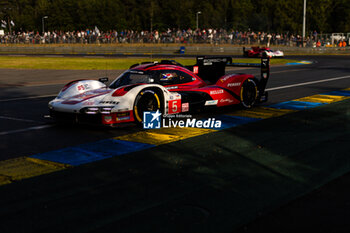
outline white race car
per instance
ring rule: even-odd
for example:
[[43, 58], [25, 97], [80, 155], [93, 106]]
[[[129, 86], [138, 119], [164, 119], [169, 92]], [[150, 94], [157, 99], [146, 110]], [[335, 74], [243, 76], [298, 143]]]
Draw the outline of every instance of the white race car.
[[268, 57], [272, 58], [275, 57], [284, 57], [284, 53], [282, 51], [278, 50], [275, 51], [267, 47], [253, 47], [249, 50], [245, 50], [247, 49], [244, 47], [243, 48], [243, 56], [248, 57], [262, 57], [264, 53], [266, 53]]
[[284, 57], [284, 53], [282, 51], [278, 50], [274, 51], [270, 49], [269, 50], [265, 50], [265, 51], [267, 55], [267, 56], [272, 57]]
[[98, 80], [79, 80], [73, 81], [64, 86], [55, 99], [49, 102], [50, 116], [58, 121], [71, 121], [79, 123], [85, 123], [114, 126], [120, 123], [133, 122], [143, 122], [145, 112], [159, 112], [165, 115], [176, 114], [198, 108], [217, 107], [239, 104], [249, 109], [256, 102], [267, 101], [265, 89], [269, 74], [269, 58], [262, 58], [261, 64], [248, 64], [248, 66], [261, 67], [261, 78], [248, 74], [225, 74], [225, 67], [229, 65], [233, 66], [240, 65], [240, 63], [234, 64], [231, 57], [197, 57], [197, 62], [195, 66], [185, 67], [174, 61], [165, 60], [159, 63], [152, 63], [136, 64], [115, 79], [109, 86], [105, 85], [109, 78], [102, 78]]
[[173, 111], [174, 109], [169, 110], [169, 104], [174, 104], [177, 100], [181, 100], [181, 95], [175, 92], [170, 92], [163, 86], [155, 84], [140, 84], [141, 82], [146, 83], [150, 82], [145, 80], [141, 81], [140, 79], [149, 77], [138, 73], [133, 74], [132, 71], [127, 71], [135, 83], [130, 82], [130, 84], [116, 89], [108, 87], [102, 82], [106, 80], [80, 80], [74, 81], [68, 84], [61, 90], [56, 98], [48, 103], [51, 117], [59, 121], [71, 121], [83, 123], [110, 125], [121, 123], [137, 121], [142, 123], [143, 111], [155, 111], [159, 109], [162, 112], [168, 114], [175, 114], [182, 110]]

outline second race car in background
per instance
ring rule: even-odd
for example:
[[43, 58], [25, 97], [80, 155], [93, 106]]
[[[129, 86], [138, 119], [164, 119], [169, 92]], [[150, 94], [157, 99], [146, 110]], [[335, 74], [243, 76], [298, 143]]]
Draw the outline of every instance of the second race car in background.
[[[269, 76], [269, 57], [263, 57], [260, 64], [252, 64], [232, 63], [232, 57], [198, 57], [195, 65], [186, 67], [174, 61], [164, 60], [160, 62], [147, 62], [134, 65], [114, 80], [108, 87], [105, 83], [109, 80], [105, 78], [98, 80], [76, 80], [65, 85], [56, 98], [49, 103], [50, 116], [57, 120], [68, 120], [76, 122], [102, 124], [111, 126], [127, 122], [143, 122], [143, 112], [152, 111], [158, 111], [164, 114], [175, 114], [189, 111], [193, 109], [203, 109], [209, 107], [219, 107], [239, 104], [245, 108], [251, 108], [254, 104], [268, 100], [265, 89]], [[255, 77], [249, 74], [236, 73], [232, 74], [225, 74], [225, 66], [252, 66], [261, 68], [261, 77]]]
[[280, 58], [284, 57], [284, 53], [282, 51], [278, 50], [273, 50], [267, 47], [253, 47], [249, 50], [245, 50], [247, 49], [244, 47], [243, 48], [243, 56], [248, 57], [262, 57], [265, 52], [267, 56], [271, 58], [275, 58], [279, 57]]

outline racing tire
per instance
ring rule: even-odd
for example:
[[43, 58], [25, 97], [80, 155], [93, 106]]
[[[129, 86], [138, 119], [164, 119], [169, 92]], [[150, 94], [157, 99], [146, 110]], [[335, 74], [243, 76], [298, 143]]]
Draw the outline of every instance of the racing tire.
[[244, 108], [250, 108], [255, 104], [258, 94], [256, 82], [252, 79], [248, 79], [246, 80], [245, 80], [241, 88], [240, 94], [241, 104]]
[[139, 123], [143, 123], [143, 118], [144, 112], [149, 111], [154, 111], [161, 110], [161, 102], [159, 96], [159, 94], [152, 90], [146, 89], [147, 90], [143, 90], [136, 96], [133, 109], [135, 118], [135, 122]]

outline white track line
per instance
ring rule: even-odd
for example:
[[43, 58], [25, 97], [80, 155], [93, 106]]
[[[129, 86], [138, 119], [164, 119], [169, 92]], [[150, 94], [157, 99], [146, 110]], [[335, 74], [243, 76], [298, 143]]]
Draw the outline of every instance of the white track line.
[[307, 82], [295, 84], [283, 86], [271, 88], [266, 89], [266, 91], [270, 91], [284, 89], [293, 87], [309, 85], [319, 83], [328, 82], [338, 80], [350, 78], [350, 76], [341, 76], [343, 77], [339, 77], [333, 78], [320, 80]]
[[4, 99], [0, 99], [0, 102], [14, 101], [21, 100], [35, 99], [40, 98], [53, 97], [57, 96], [54, 94], [50, 94], [52, 95], [46, 95], [36, 96], [24, 97], [18, 98]]
[[39, 121], [37, 121], [26, 119], [17, 118], [4, 116], [0, 116], [0, 119], [11, 120], [17, 121], [28, 122], [39, 123]]
[[31, 127], [28, 128], [15, 130], [0, 132], [0, 136], [1, 136], [17, 133], [25, 132], [34, 130], [38, 130], [48, 128], [53, 127], [53, 125], [41, 125], [37, 126]]

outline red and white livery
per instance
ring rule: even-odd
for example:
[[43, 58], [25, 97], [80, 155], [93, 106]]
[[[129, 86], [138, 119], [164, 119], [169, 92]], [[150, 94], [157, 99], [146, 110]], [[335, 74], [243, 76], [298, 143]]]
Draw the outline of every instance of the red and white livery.
[[267, 100], [265, 89], [269, 74], [269, 59], [264, 56], [260, 64], [249, 64], [256, 67], [261, 67], [261, 77], [255, 77], [249, 74], [225, 74], [225, 66], [235, 66], [231, 57], [197, 57], [197, 63], [193, 66], [185, 67], [174, 61], [164, 60], [159, 63], [155, 62], [134, 65], [114, 80], [109, 86], [105, 85], [109, 78], [102, 78], [98, 80], [79, 80], [73, 81], [64, 86], [55, 99], [49, 102], [50, 116], [57, 120], [72, 120], [76, 122], [112, 125], [129, 122], [143, 122], [143, 112], [159, 110], [163, 114], [175, 114], [189, 111], [193, 109], [200, 109], [210, 107], [219, 107], [240, 104], [246, 108], [251, 108], [255, 103]]
[[262, 57], [265, 52], [267, 56], [271, 58], [275, 58], [279, 57], [280, 58], [284, 57], [284, 53], [282, 51], [278, 50], [273, 50], [267, 47], [253, 47], [249, 50], [246, 50], [244, 46], [243, 49], [243, 56], [248, 57]]

